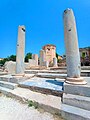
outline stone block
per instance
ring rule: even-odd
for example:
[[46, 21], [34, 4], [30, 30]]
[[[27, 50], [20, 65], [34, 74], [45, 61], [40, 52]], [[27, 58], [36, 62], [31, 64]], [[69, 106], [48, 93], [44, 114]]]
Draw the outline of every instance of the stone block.
[[12, 89], [12, 90], [18, 87], [18, 84], [8, 82], [2, 81], [0, 81], [0, 86], [3, 87], [10, 89]]
[[90, 120], [90, 111], [79, 108], [72, 106], [64, 104], [62, 104], [61, 109], [61, 113], [62, 117], [66, 120]]
[[37, 66], [37, 61], [33, 59], [29, 59], [29, 64], [27, 64], [31, 67], [32, 66]]
[[90, 97], [90, 86], [88, 82], [90, 81], [87, 81], [87, 85], [76, 85], [64, 83], [64, 91], [66, 94], [70, 94], [83, 96]]
[[77, 95], [67, 94], [63, 94], [63, 103], [69, 105], [73, 106], [87, 110], [89, 110], [90, 112], [90, 97], [81, 96]]
[[15, 74], [16, 66], [16, 62], [11, 61], [7, 61], [9, 62], [6, 62], [4, 66], [5, 66], [5, 70], [10, 74]]

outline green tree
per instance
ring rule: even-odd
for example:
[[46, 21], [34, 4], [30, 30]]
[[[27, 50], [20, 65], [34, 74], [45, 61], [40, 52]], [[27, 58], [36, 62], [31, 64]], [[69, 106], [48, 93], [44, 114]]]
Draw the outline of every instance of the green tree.
[[56, 54], [57, 60], [59, 55], [57, 52]]
[[84, 60], [85, 56], [85, 52], [82, 53], [82, 57]]
[[8, 57], [8, 60], [11, 61], [16, 61], [16, 55], [12, 55]]
[[9, 57], [2, 59], [4, 60], [0, 60], [0, 64], [3, 65], [4, 65], [6, 61], [16, 61], [16, 55], [10, 55], [12, 56], [7, 56]]
[[[0, 60], [0, 65], [4, 65], [6, 61], [16, 61], [16, 55], [10, 55], [12, 56], [7, 56], [9, 57], [2, 59], [4, 60]], [[28, 59], [32, 59], [32, 53], [27, 53], [25, 57], [25, 62], [28, 62]]]
[[4, 65], [7, 60], [8, 62], [8, 58], [4, 58], [3, 60], [0, 60], [0, 64], [1, 66]]
[[32, 53], [27, 53], [25, 57], [25, 62], [28, 62], [29, 59], [32, 59]]

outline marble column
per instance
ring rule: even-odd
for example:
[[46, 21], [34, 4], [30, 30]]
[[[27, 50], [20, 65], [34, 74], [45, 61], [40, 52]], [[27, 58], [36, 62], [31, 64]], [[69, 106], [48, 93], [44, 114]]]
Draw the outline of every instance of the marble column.
[[24, 59], [25, 55], [24, 57], [25, 53], [25, 26], [19, 26], [18, 29], [18, 34], [17, 47], [16, 60], [16, 74], [24, 74]]
[[32, 56], [32, 60], [33, 58], [36, 62], [36, 66], [38, 66], [38, 55], [37, 54], [33, 54]]
[[64, 31], [65, 41], [66, 55], [67, 71], [67, 75], [66, 82], [72, 84], [85, 84], [87, 83], [83, 80], [84, 79], [80, 77], [81, 68], [80, 61], [79, 49], [78, 44], [78, 40], [76, 26], [74, 14], [72, 10], [73, 9], [68, 9], [64, 11], [64, 16], [63, 14], [64, 22]]
[[44, 65], [45, 57], [45, 51], [44, 50], [40, 50], [40, 66], [43, 66]]
[[53, 58], [53, 67], [57, 67], [57, 58]]

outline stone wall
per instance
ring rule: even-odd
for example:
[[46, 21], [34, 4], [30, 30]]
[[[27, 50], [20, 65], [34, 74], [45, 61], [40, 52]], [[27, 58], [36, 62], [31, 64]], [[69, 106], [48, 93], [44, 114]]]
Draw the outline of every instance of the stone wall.
[[33, 59], [29, 59], [29, 66], [37, 66], [37, 61]]
[[[11, 61], [8, 61], [4, 64], [5, 70], [6, 71], [9, 73], [7, 74], [15, 74], [16, 72], [16, 62]], [[31, 69], [29, 68], [37, 65], [37, 62], [35, 60], [31, 59], [30, 58], [29, 63], [24, 63], [25, 70], [26, 69]]]

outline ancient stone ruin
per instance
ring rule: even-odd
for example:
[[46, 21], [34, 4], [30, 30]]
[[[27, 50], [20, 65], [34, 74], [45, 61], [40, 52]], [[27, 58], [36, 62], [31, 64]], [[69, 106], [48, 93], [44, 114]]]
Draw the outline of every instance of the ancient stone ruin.
[[84, 79], [80, 77], [81, 69], [80, 60], [79, 49], [78, 44], [78, 40], [76, 26], [75, 18], [72, 10], [70, 9], [68, 9], [64, 11], [64, 17], [63, 15], [64, 19], [64, 31], [65, 41], [66, 55], [67, 71], [67, 77], [66, 81], [67, 83], [78, 84], [85, 84], [87, 83], [83, 80]]
[[24, 74], [24, 69], [25, 71], [24, 64], [25, 50], [25, 26], [19, 26], [18, 30], [18, 34], [17, 47], [16, 61], [16, 74]]
[[0, 92], [1, 92], [6, 95], [20, 100], [24, 102], [25, 102], [29, 101], [30, 105], [37, 108], [43, 109], [48, 112], [52, 113], [52, 114], [61, 116], [67, 120], [90, 120], [90, 66], [86, 67], [81, 67], [80, 62], [79, 48], [78, 41], [78, 37], [76, 28], [76, 24], [74, 14], [72, 9], [66, 9], [63, 14], [64, 28], [65, 45], [66, 51], [66, 62], [67, 66], [58, 66], [56, 55], [56, 46], [51, 44], [48, 44], [42, 47], [42, 48], [38, 57], [37, 53], [32, 55], [32, 59], [29, 59], [27, 63], [24, 62], [25, 42], [25, 26], [19, 26], [18, 31], [17, 49], [16, 58], [16, 62], [14, 62], [10, 61], [5, 63], [5, 72], [0, 71]]

